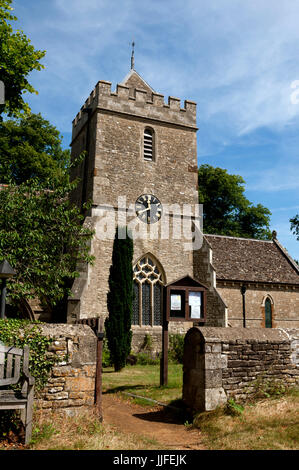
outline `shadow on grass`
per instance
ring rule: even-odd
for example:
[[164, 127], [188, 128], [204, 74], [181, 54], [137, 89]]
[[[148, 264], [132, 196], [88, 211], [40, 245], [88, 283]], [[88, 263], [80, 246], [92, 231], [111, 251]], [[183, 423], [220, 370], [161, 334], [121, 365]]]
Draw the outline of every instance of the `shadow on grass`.
[[144, 386], [144, 384], [138, 384], [134, 385], [126, 385], [114, 387], [107, 389], [106, 389], [102, 392], [105, 394], [112, 394], [120, 392], [132, 391], [143, 390], [147, 387]]

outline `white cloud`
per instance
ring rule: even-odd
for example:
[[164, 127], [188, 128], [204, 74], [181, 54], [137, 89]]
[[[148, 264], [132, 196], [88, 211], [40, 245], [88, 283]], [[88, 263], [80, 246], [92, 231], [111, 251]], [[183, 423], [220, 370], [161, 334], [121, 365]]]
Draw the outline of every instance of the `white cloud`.
[[245, 188], [249, 191], [258, 191], [269, 192], [288, 191], [299, 190], [299, 180], [298, 176], [299, 166], [299, 162], [296, 164], [291, 164], [280, 162], [278, 162], [275, 166], [254, 171], [247, 171], [245, 175], [244, 175], [247, 183]]
[[294, 211], [299, 210], [299, 205], [295, 205], [293, 206], [281, 207], [277, 207], [273, 209], [272, 210], [273, 213], [279, 212], [290, 211]]
[[47, 7], [42, 8], [32, 1], [31, 15], [26, 18], [27, 30], [32, 31], [36, 46], [40, 43], [47, 51], [46, 61], [47, 75], [43, 74], [45, 87], [53, 89], [53, 80], [56, 79], [57, 94], [70, 92], [70, 84], [76, 100], [91, 90], [99, 78], [120, 82], [129, 69], [130, 42], [134, 37], [136, 41], [136, 68], [157, 91], [197, 101], [203, 118], [208, 119], [222, 113], [229, 120], [232, 131], [239, 134], [249, 132], [260, 126], [282, 126], [299, 115], [299, 106], [290, 104], [291, 82], [299, 78], [299, 64], [297, 58], [299, 4], [290, 0], [275, 3], [271, 0], [248, 0], [242, 2], [242, 9], [238, 0], [218, 0], [212, 3], [201, 0], [153, 0], [149, 3], [135, 0], [72, 0], [52, 0]]

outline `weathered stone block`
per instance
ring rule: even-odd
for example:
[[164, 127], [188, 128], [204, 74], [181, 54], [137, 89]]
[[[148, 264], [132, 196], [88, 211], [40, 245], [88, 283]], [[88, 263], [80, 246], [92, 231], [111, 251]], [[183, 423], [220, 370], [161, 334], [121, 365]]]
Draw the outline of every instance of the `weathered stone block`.
[[52, 394], [63, 391], [63, 387], [53, 387], [48, 389], [48, 393]]
[[205, 371], [205, 379], [204, 383], [206, 388], [218, 388], [222, 386], [222, 373], [220, 369], [209, 369]]
[[79, 367], [82, 365], [86, 364], [95, 363], [96, 361], [96, 343], [97, 341], [95, 335], [94, 338], [88, 337], [84, 337], [80, 338], [80, 346], [79, 350], [73, 353], [72, 363], [74, 367]]
[[216, 344], [212, 344], [212, 352], [215, 353], [221, 353], [222, 351], [222, 347], [221, 343], [214, 343]]
[[214, 410], [216, 407], [226, 403], [227, 399], [226, 393], [222, 387], [217, 388], [205, 389], [205, 410], [208, 411]]
[[205, 369], [221, 369], [222, 367], [222, 358], [220, 353], [208, 353], [204, 355]]
[[68, 399], [68, 393], [66, 392], [58, 392], [60, 393], [48, 394], [46, 395], [46, 399], [51, 401], [64, 400]]
[[228, 365], [228, 356], [225, 354], [221, 354], [221, 365], [222, 369], [227, 369]]
[[69, 399], [84, 399], [85, 397], [85, 393], [83, 392], [76, 392], [70, 391], [69, 394]]
[[65, 386], [65, 390], [68, 391], [85, 391], [94, 390], [95, 386], [95, 380], [89, 377], [68, 377], [66, 380]]
[[54, 378], [57, 377], [66, 377], [70, 375], [71, 375], [71, 368], [70, 366], [66, 366], [60, 367], [57, 366], [52, 368], [52, 374]]

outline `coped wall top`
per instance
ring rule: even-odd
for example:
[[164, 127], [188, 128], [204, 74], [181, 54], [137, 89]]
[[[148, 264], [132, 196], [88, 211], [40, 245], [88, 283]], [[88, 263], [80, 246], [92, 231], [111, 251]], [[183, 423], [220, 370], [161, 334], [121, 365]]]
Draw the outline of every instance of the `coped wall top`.
[[86, 123], [88, 112], [92, 113], [97, 109], [107, 112], [119, 113], [138, 117], [149, 120], [159, 121], [186, 127], [192, 128], [196, 130], [196, 103], [189, 100], [184, 100], [184, 107], [181, 109], [181, 99], [169, 95], [167, 104], [164, 100], [164, 95], [157, 93], [150, 88], [145, 86], [141, 88], [133, 86], [129, 81], [117, 84], [115, 93], [111, 89], [111, 82], [101, 80], [97, 84], [73, 121], [73, 139]]

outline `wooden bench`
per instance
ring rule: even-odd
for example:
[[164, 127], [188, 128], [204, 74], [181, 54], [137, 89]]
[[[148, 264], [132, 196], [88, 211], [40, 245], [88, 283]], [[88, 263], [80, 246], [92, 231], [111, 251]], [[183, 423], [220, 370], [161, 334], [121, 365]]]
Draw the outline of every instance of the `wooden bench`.
[[[31, 439], [32, 429], [33, 399], [34, 399], [34, 384], [35, 380], [29, 373], [29, 347], [26, 346], [22, 349], [0, 345], [0, 410], [21, 409], [21, 420], [23, 423], [25, 430], [25, 444], [29, 443]], [[11, 385], [15, 385], [19, 383], [21, 387], [20, 391], [16, 391], [8, 387]]]

